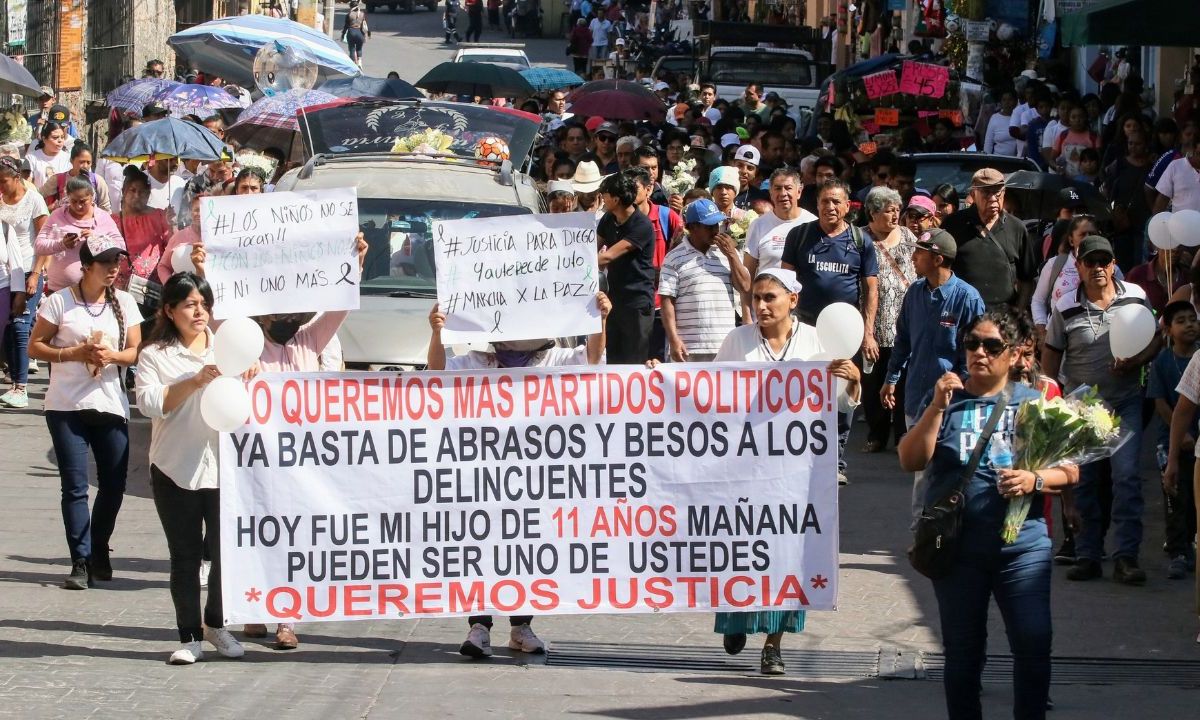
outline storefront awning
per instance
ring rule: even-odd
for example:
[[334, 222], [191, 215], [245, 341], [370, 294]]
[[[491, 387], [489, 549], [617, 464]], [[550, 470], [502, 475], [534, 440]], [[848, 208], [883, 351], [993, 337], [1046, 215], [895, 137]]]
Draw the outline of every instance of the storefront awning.
[[1062, 45], [1066, 46], [1107, 45], [1190, 47], [1200, 43], [1200, 13], [1190, 1], [1174, 0], [1105, 0], [1078, 12], [1061, 16]]

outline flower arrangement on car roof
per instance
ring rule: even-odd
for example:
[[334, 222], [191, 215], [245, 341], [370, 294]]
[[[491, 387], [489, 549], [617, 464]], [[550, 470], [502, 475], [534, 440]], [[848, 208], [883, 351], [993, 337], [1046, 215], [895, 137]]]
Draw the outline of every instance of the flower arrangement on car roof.
[[417, 154], [426, 154], [430, 155], [447, 153], [454, 141], [453, 137], [437, 129], [426, 128], [425, 130], [397, 139], [391, 150], [392, 153]]

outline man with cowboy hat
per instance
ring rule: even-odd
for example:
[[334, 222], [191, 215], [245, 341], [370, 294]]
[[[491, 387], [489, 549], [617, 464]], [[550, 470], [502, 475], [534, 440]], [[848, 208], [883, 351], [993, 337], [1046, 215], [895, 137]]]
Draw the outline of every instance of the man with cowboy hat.
[[978, 290], [989, 310], [1028, 307], [1036, 279], [1037, 265], [1032, 244], [1021, 220], [1004, 210], [1005, 177], [999, 170], [984, 167], [973, 174], [970, 195], [974, 206], [948, 216], [943, 227], [955, 238], [957, 246], [956, 272], [961, 279]]

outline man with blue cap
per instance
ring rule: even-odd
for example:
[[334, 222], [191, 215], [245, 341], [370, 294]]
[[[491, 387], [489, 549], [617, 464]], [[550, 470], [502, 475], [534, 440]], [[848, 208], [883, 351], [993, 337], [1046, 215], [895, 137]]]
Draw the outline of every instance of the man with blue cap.
[[683, 214], [688, 236], [668, 253], [661, 268], [658, 292], [661, 299], [662, 316], [671, 361], [692, 362], [713, 360], [724, 339], [736, 325], [736, 309], [740, 303], [738, 293], [750, 291], [751, 278], [739, 256], [736, 245], [723, 226], [729, 219], [710, 199], [699, 199], [689, 205]]

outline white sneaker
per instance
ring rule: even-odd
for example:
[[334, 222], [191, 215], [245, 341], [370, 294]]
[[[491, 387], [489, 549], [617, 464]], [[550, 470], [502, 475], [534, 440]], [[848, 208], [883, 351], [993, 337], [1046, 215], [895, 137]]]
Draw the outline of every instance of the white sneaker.
[[203, 655], [202, 649], [202, 645], [200, 641], [194, 641], [183, 643], [180, 648], [172, 653], [169, 660], [169, 664], [176, 665], [188, 665], [193, 664], [202, 659]]
[[482, 624], [476, 623], [472, 627], [466, 640], [460, 647], [460, 654], [477, 659], [487, 657], [491, 657], [493, 653], [490, 641], [490, 632], [488, 628]]
[[546, 649], [544, 642], [537, 637], [528, 624], [523, 624], [511, 628], [508, 648], [526, 653], [535, 654], [543, 654]]
[[243, 647], [226, 628], [216, 628], [204, 627], [204, 637], [209, 643], [213, 645], [222, 656], [229, 658], [241, 658], [245, 652]]
[[38, 374], [40, 371], [40, 366], [37, 360], [33, 359], [30, 359], [28, 369], [28, 374]]
[[202, 561], [199, 573], [200, 588], [207, 588], [210, 574], [211, 572], [211, 561]]

